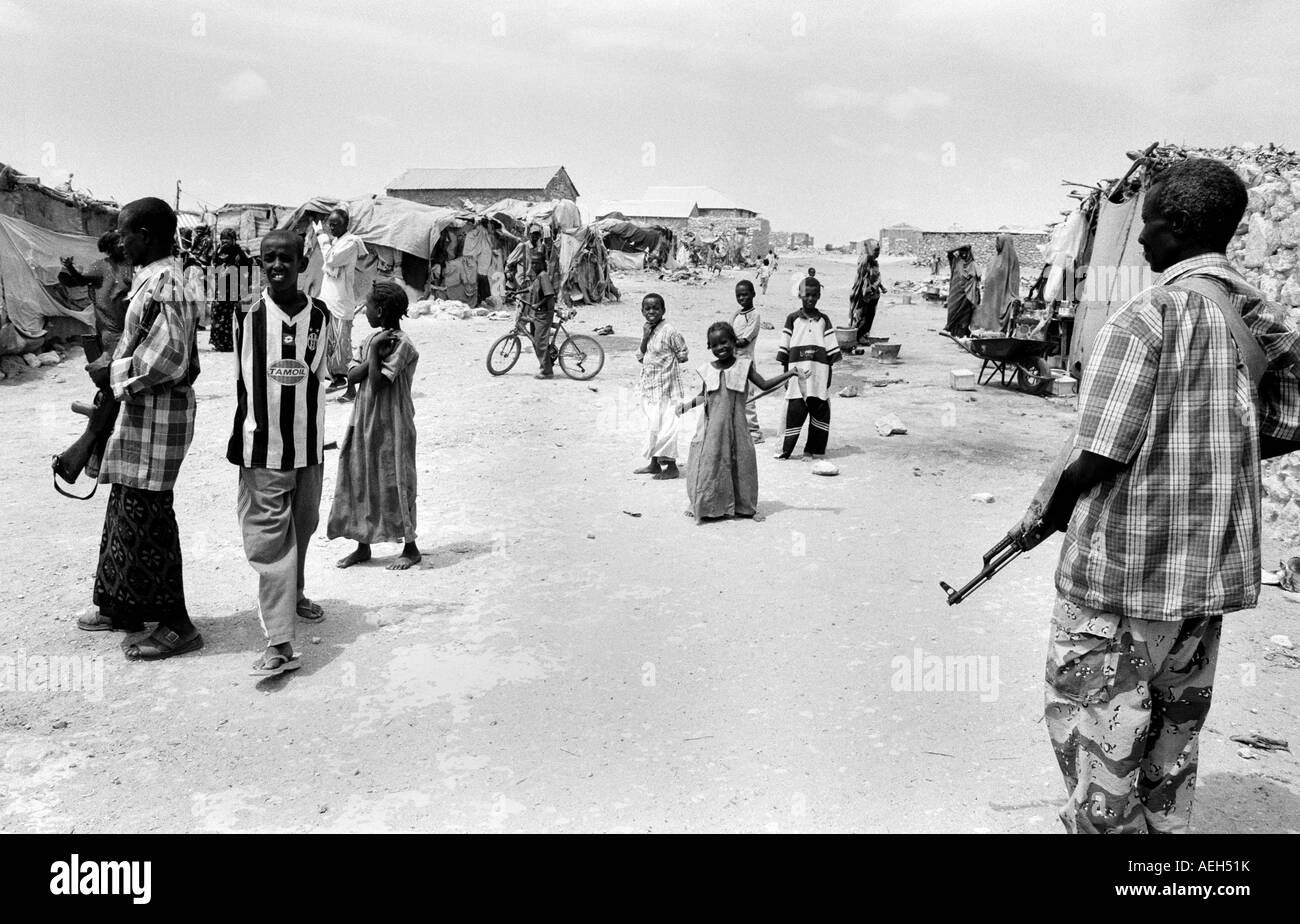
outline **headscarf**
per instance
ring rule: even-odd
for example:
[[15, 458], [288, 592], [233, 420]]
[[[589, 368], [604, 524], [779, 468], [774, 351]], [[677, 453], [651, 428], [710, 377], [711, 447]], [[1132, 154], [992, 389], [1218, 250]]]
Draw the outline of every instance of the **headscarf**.
[[982, 297], [972, 326], [994, 330], [1005, 330], [1008, 321], [1011, 302], [1019, 297], [1020, 281], [1020, 269], [1018, 256], [1012, 236], [1008, 234], [999, 234], [996, 239], [994, 256], [987, 267], [982, 289]]
[[880, 288], [880, 275], [878, 261], [880, 245], [876, 239], [868, 239], [864, 244], [864, 252], [858, 263], [856, 276], [850, 298], [851, 303], [864, 302], [878, 296]]
[[947, 300], [947, 308], [950, 331], [954, 320], [960, 320], [963, 313], [972, 310], [979, 298], [978, 278], [968, 244], [948, 251], [948, 257], [951, 271], [949, 290]]

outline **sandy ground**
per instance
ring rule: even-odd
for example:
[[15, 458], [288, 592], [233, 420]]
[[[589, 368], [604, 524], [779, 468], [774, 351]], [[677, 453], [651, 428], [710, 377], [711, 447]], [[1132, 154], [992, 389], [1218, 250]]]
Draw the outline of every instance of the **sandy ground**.
[[[770, 397], [759, 405], [769, 440], [759, 448], [761, 522], [695, 523], [684, 516], [684, 484], [633, 476], [644, 432], [633, 394], [640, 294], [659, 289], [700, 364], [706, 325], [731, 314], [733, 274], [700, 287], [620, 277], [624, 302], [581, 311], [575, 331], [613, 324], [605, 370], [591, 383], [534, 380], [531, 354], [504, 378], [487, 376], [483, 357], [504, 324], [415, 320], [407, 324], [422, 352], [416, 383], [423, 566], [406, 574], [385, 572], [386, 546], [372, 565], [341, 572], [332, 565], [348, 545], [312, 539], [307, 589], [329, 612], [323, 625], [301, 627], [302, 671], [259, 684], [246, 674], [261, 646], [252, 574], [243, 557], [234, 506], [236, 470], [223, 459], [234, 405], [230, 356], [204, 353], [197, 435], [177, 492], [190, 609], [207, 642], [202, 653], [159, 663], [127, 663], [117, 649], [121, 636], [76, 631], [74, 616], [89, 603], [104, 497], [80, 504], [54, 495], [47, 460], [80, 430], [67, 405], [89, 395], [79, 360], [0, 383], [4, 536], [3, 655], [101, 658], [80, 691], [8, 690], [0, 697], [0, 831], [712, 831], [1055, 832], [1062, 786], [1041, 720], [1041, 678], [1058, 538], [1025, 556], [960, 607], [949, 608], [937, 580], [967, 581], [985, 551], [1018, 517], [1071, 421], [1073, 405], [989, 387], [968, 394], [948, 390], [948, 369], [975, 365], [936, 330], [942, 308], [886, 297], [875, 330], [904, 344], [898, 366], [853, 356], [836, 372], [836, 384], [863, 384], [863, 397], [834, 400], [830, 456], [842, 474], [814, 477], [807, 462], [771, 458], [784, 406]], [[1283, 631], [1300, 640], [1294, 605], [1267, 589], [1260, 608], [1227, 619], [1214, 707], [1203, 740], [1196, 828], [1203, 831], [1298, 831], [1297, 757], [1284, 751], [1243, 760], [1228, 736], [1253, 730], [1296, 741], [1300, 677], [1266, 640]], [[985, 670], [983, 689], [908, 690], [916, 659], [929, 656], [969, 658]], [[827, 311], [845, 321], [852, 260], [816, 257]], [[793, 307], [786, 272], [810, 259], [790, 255], [760, 306], [776, 328]], [[911, 432], [882, 439], [872, 423], [896, 412]], [[759, 340], [760, 366], [772, 373], [776, 330]], [[329, 438], [341, 436], [349, 410], [330, 405]], [[886, 264], [886, 284], [918, 269]], [[333, 492], [333, 460], [326, 468], [325, 511]], [[1266, 562], [1286, 551], [1267, 544]]]

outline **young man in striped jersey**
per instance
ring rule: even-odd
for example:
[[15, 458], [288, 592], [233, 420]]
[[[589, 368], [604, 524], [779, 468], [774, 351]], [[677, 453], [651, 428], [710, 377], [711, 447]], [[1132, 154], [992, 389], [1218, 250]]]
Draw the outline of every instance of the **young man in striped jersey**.
[[250, 674], [269, 678], [302, 665], [293, 648], [296, 618], [317, 622], [325, 617], [321, 608], [304, 595], [304, 567], [308, 543], [318, 523], [323, 470], [323, 436], [329, 312], [325, 304], [300, 292], [297, 279], [305, 263], [302, 238], [293, 233], [277, 229], [261, 240], [261, 259], [267, 286], [249, 309], [240, 311], [235, 328], [235, 352], [237, 360], [237, 405], [227, 459], [240, 467], [238, 503], [247, 558], [259, 577], [259, 615], [268, 645]]

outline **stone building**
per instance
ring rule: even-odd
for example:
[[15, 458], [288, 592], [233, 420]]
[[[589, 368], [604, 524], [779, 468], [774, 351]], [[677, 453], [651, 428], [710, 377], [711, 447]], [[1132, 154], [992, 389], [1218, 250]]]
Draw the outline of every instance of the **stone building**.
[[484, 206], [506, 198], [511, 198], [531, 202], [543, 202], [559, 199], [576, 200], [579, 194], [563, 165], [513, 168], [411, 168], [386, 186], [387, 195], [427, 205], [458, 208], [468, 204]]

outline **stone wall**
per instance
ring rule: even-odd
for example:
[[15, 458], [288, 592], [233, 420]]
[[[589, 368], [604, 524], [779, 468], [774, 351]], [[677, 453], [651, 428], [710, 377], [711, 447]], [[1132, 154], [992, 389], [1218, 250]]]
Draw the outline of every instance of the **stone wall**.
[[[970, 245], [977, 264], [985, 267], [995, 254], [995, 246], [997, 235], [1008, 232], [949, 232], [923, 231], [917, 255], [927, 258], [937, 253], [941, 259], [941, 272], [947, 272], [946, 254], [949, 250], [964, 245]], [[1043, 262], [1041, 246], [1047, 243], [1048, 237], [1047, 233], [1033, 234], [1011, 234], [1020, 261], [1022, 278], [1036, 275]]]
[[[1286, 307], [1294, 323], [1300, 324], [1300, 205], [1300, 155], [1271, 144], [1252, 147], [1204, 148], [1163, 147], [1156, 151], [1156, 159], [1165, 164], [1187, 156], [1211, 157], [1230, 164], [1247, 185], [1248, 199], [1246, 213], [1226, 253], [1232, 263], [1270, 299]], [[1283, 542], [1300, 544], [1300, 453], [1264, 462], [1262, 469], [1262, 513], [1265, 531]], [[1264, 561], [1264, 568], [1275, 567], [1275, 562]]]

